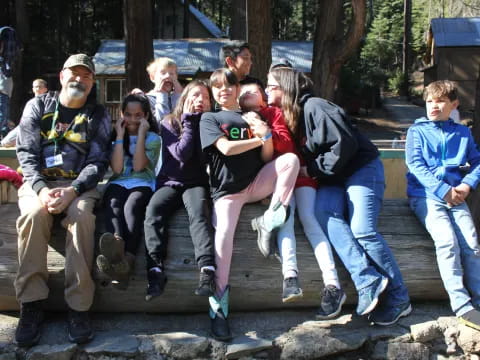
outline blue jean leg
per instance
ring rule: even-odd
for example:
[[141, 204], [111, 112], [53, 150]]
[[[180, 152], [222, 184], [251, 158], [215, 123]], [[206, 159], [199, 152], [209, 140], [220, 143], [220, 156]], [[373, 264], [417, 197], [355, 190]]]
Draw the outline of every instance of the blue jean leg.
[[382, 275], [371, 265], [364, 250], [355, 238], [345, 217], [346, 203], [346, 195], [344, 187], [338, 186], [320, 186], [317, 192], [315, 208], [315, 213], [322, 228], [350, 275], [357, 291], [364, 289], [370, 285]]
[[480, 260], [468, 245], [463, 234], [471, 233], [473, 222], [467, 220], [466, 211], [468, 207], [464, 204], [450, 209], [445, 202], [424, 198], [410, 198], [410, 206], [430, 234], [435, 244], [437, 261], [444, 286], [449, 296], [452, 310], [459, 316], [472, 309], [472, 298], [465, 284], [470, 284], [476, 292], [476, 300], [478, 301], [480, 281]]
[[452, 221], [454, 230], [461, 250], [461, 258], [464, 271], [464, 283], [470, 294], [474, 306], [480, 307], [480, 247], [478, 241], [478, 236], [470, 211], [467, 204], [464, 203], [449, 209], [449, 214]]
[[7, 95], [0, 92], [0, 134], [5, 135], [8, 131], [9, 109], [9, 98]]
[[345, 184], [347, 196], [348, 215], [352, 232], [358, 242], [365, 251], [377, 270], [383, 275], [388, 277], [389, 281], [385, 294], [384, 299], [387, 305], [393, 306], [409, 302], [408, 290], [404, 284], [400, 270], [392, 252], [388, 245], [382, 236], [377, 230], [378, 216], [382, 206], [385, 183], [383, 165], [381, 161], [377, 158], [352, 174]]

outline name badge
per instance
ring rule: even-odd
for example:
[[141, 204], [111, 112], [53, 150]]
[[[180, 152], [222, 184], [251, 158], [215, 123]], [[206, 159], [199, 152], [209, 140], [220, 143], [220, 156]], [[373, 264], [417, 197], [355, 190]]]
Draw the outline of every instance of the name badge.
[[46, 164], [47, 168], [49, 168], [63, 165], [63, 159], [61, 154], [56, 154], [58, 155], [51, 156], [46, 158]]

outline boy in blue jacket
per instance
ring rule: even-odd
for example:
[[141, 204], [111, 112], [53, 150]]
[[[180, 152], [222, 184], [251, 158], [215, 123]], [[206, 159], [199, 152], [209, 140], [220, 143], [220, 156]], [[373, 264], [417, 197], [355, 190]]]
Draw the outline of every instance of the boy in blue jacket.
[[418, 118], [408, 131], [406, 143], [406, 161], [409, 171], [407, 175], [407, 192], [411, 208], [430, 234], [435, 244], [437, 260], [442, 280], [449, 296], [452, 309], [462, 322], [480, 331], [480, 250], [477, 235], [470, 211], [465, 200], [471, 191], [475, 189], [480, 179], [480, 153], [469, 129], [463, 125], [457, 124], [450, 118], [450, 112], [458, 106], [457, 90], [453, 82], [446, 80], [432, 82], [426, 87], [424, 97], [426, 104], [427, 118]]

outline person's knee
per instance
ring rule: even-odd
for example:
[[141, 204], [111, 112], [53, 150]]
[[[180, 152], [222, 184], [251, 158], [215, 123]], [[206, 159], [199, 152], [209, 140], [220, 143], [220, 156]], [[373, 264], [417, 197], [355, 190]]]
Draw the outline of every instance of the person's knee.
[[70, 206], [67, 211], [66, 213], [66, 217], [64, 221], [68, 223], [79, 223], [83, 225], [95, 225], [95, 220], [96, 218], [92, 211], [90, 211], [73, 206]]
[[19, 222], [31, 222], [36, 221], [34, 222], [43, 221], [48, 221], [51, 217], [52, 216], [45, 207], [41, 206], [30, 208], [29, 211], [23, 214], [19, 217]]

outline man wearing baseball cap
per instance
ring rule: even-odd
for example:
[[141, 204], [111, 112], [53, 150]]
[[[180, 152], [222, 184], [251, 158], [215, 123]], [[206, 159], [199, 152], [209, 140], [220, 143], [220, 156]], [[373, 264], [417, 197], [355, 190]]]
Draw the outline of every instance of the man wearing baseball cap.
[[46, 93], [31, 99], [25, 107], [19, 127], [17, 142], [17, 155], [24, 177], [24, 183], [18, 192], [20, 215], [17, 221], [19, 265], [15, 284], [16, 296], [21, 305], [21, 313], [15, 336], [18, 346], [28, 347], [36, 344], [40, 337], [40, 327], [45, 315], [42, 309], [42, 302], [48, 298], [49, 291], [48, 284], [47, 253], [54, 217], [60, 217], [62, 226], [67, 230], [65, 246], [65, 300], [69, 308], [68, 325], [68, 334], [70, 341], [77, 343], [87, 342], [94, 337], [88, 315], [94, 297], [94, 283], [91, 276], [91, 269], [93, 260], [95, 219], [93, 208], [99, 196], [95, 186], [103, 177], [109, 162], [111, 119], [103, 106], [86, 100], [94, 84], [95, 67], [91, 59], [85, 54], [75, 54], [68, 58], [59, 74], [61, 89], [60, 94]]

